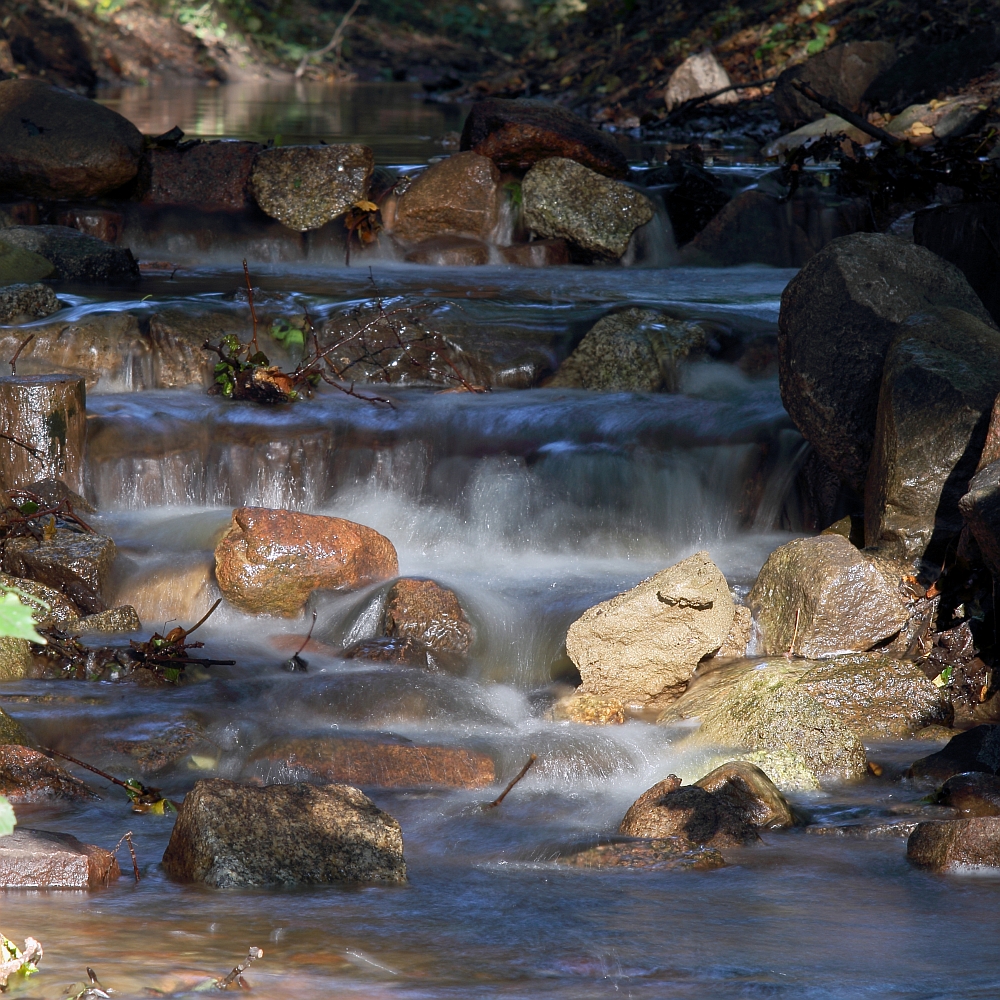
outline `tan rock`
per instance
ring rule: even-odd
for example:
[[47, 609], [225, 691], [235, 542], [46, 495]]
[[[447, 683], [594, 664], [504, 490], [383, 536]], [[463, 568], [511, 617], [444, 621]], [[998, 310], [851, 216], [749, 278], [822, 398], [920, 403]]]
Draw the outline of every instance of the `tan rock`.
[[727, 635], [719, 649], [711, 657], [720, 659], [746, 656], [753, 632], [753, 618], [752, 613], [748, 607], [741, 605], [736, 605], [734, 609], [734, 621]]
[[0, 795], [6, 796], [12, 803], [26, 803], [57, 799], [93, 799], [98, 797], [92, 789], [41, 753], [23, 745], [5, 744], [0, 746]]
[[[716, 92], [730, 86], [731, 81], [725, 69], [711, 51], [705, 51], [690, 56], [674, 70], [668, 82], [664, 98], [667, 109], [671, 110], [688, 100]], [[729, 91], [712, 99], [711, 103], [720, 104], [739, 102], [739, 95], [734, 91]]]
[[592, 608], [569, 627], [566, 650], [582, 675], [581, 693], [617, 697], [628, 702], [648, 702], [664, 689], [689, 680], [701, 657], [720, 647], [734, 621], [734, 605], [725, 579], [706, 552], [699, 552], [638, 585], [632, 589]]
[[148, 571], [143, 568], [125, 578], [116, 589], [116, 599], [130, 598], [140, 619], [151, 622], [159, 622], [175, 620], [190, 623], [199, 620], [215, 600], [213, 568], [211, 560], [201, 558], [178, 565], [173, 564], [157, 566]]
[[97, 846], [84, 844], [71, 835], [18, 827], [11, 835], [0, 838], [0, 888], [39, 889], [96, 889], [107, 885], [121, 875], [117, 860], [110, 852]]
[[557, 701], [550, 710], [550, 716], [553, 721], [568, 721], [592, 725], [624, 724], [626, 704], [618, 698], [575, 692], [570, 695]]
[[372, 529], [343, 519], [256, 507], [234, 509], [232, 525], [216, 548], [216, 579], [225, 598], [236, 607], [248, 613], [270, 613], [291, 617], [299, 612], [314, 589], [352, 590], [396, 575], [399, 567], [396, 552], [390, 541]]

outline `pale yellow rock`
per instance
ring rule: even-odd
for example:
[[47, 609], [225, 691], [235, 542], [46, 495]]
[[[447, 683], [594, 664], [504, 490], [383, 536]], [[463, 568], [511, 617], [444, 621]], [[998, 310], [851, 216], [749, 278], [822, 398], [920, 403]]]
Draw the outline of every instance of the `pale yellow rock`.
[[617, 698], [575, 692], [555, 703], [551, 711], [551, 720], [556, 721], [568, 721], [592, 725], [623, 724], [625, 720], [625, 704]]
[[874, 141], [873, 137], [862, 131], [836, 115], [829, 114], [824, 117], [803, 126], [774, 140], [763, 149], [762, 154], [763, 158], [775, 158], [788, 151], [799, 148], [811, 139], [822, 136], [844, 134], [860, 146]]

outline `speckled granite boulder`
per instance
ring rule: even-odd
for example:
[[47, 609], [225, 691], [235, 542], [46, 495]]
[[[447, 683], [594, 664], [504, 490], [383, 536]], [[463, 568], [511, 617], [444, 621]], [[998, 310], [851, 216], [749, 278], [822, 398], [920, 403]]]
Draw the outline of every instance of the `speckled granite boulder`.
[[[58, 225], [11, 226], [0, 231], [3, 243], [43, 258], [54, 265], [56, 278], [85, 282], [130, 281], [140, 279], [138, 264], [127, 247], [113, 246], [76, 229]], [[37, 280], [48, 275], [39, 273], [35, 278], [22, 280]]]
[[62, 307], [52, 288], [42, 283], [25, 284], [21, 283], [0, 287], [0, 322], [5, 324], [32, 320], [46, 317], [57, 311]]

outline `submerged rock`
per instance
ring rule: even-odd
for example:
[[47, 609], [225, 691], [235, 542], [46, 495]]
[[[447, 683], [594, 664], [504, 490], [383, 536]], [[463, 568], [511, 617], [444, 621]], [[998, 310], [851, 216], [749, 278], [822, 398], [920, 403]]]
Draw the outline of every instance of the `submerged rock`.
[[556, 701], [548, 712], [548, 717], [553, 721], [566, 721], [592, 725], [623, 724], [625, 720], [626, 705], [620, 698], [575, 692]]
[[13, 833], [0, 839], [0, 888], [37, 889], [96, 889], [107, 885], [121, 875], [117, 860], [110, 852], [97, 846], [85, 844], [71, 835], [18, 827]]
[[[709, 49], [688, 57], [673, 72], [666, 87], [664, 100], [668, 111], [692, 99], [705, 96], [731, 86], [732, 81], [725, 69]], [[711, 103], [720, 104], [734, 103], [739, 101], [739, 95], [734, 91], [729, 91], [713, 98]]]
[[1000, 816], [1000, 779], [995, 775], [982, 772], [969, 772], [955, 775], [948, 779], [939, 791], [937, 798], [938, 804], [956, 809], [960, 817], [989, 816]]
[[401, 883], [407, 881], [400, 825], [357, 789], [344, 785], [317, 786], [303, 783], [251, 787], [220, 778], [198, 781], [183, 803], [162, 862], [171, 878], [205, 883], [217, 888], [343, 882]]
[[217, 581], [225, 599], [241, 610], [251, 613], [271, 613], [291, 617], [299, 612], [314, 589], [352, 590], [394, 576], [398, 571], [397, 555], [392, 543], [373, 529], [339, 518], [254, 507], [242, 507], [233, 511], [232, 524], [215, 549]]
[[41, 753], [26, 746], [13, 744], [1, 744], [0, 749], [0, 795], [4, 795], [13, 803], [29, 803], [55, 799], [85, 800], [98, 798], [97, 794], [88, 786]]
[[979, 772], [995, 776], [1000, 770], [1000, 724], [983, 724], [955, 736], [940, 751], [919, 759], [912, 764], [908, 773], [910, 777], [929, 779], [940, 782], [946, 781], [954, 775], [970, 772]]
[[37, 81], [6, 79], [0, 82], [0, 184], [6, 189], [47, 198], [81, 198], [97, 196], [125, 184], [136, 175], [143, 144], [142, 134], [122, 115], [91, 100]]
[[699, 552], [610, 600], [594, 606], [569, 627], [566, 643], [568, 654], [580, 672], [583, 682], [580, 693], [616, 697], [626, 701], [648, 702], [667, 688], [688, 682], [700, 658], [720, 647], [734, 621], [734, 605], [725, 578], [706, 552]]
[[768, 557], [747, 599], [762, 631], [763, 652], [768, 655], [790, 652], [812, 658], [845, 652], [864, 651], [897, 634], [909, 619], [902, 596], [861, 552], [840, 534], [825, 534], [816, 537], [797, 539], [778, 548]]
[[653, 871], [705, 871], [725, 867], [726, 863], [721, 853], [714, 848], [694, 846], [684, 837], [666, 837], [664, 838], [616, 841], [583, 848], [559, 858], [560, 863], [574, 867], [602, 869], [613, 868], [637, 869]]
[[394, 583], [387, 594], [383, 619], [383, 631], [387, 637], [413, 640], [432, 652], [462, 656], [468, 653], [475, 636], [456, 594], [431, 580], [421, 580], [404, 578]]
[[555, 157], [537, 162], [525, 176], [522, 186], [523, 219], [528, 229], [545, 238], [564, 238], [599, 259], [617, 260], [625, 254], [634, 231], [652, 219], [655, 213], [648, 198], [621, 182], [609, 179], [569, 159]]
[[64, 280], [87, 282], [122, 281], [138, 280], [140, 276], [138, 265], [129, 249], [110, 245], [97, 238], [68, 227], [51, 225], [9, 227], [0, 231], [3, 243], [40, 256], [51, 262], [55, 268], [55, 276]]
[[[5, 324], [19, 323], [44, 318], [59, 310], [62, 306], [50, 286], [40, 283], [32, 284], [12, 284], [0, 288], [0, 323]], [[3, 266], [3, 260], [0, 256], [0, 270]], [[4, 276], [0, 274], [0, 282]]]
[[907, 841], [907, 856], [910, 861], [918, 865], [939, 870], [967, 867], [1000, 867], [1000, 816], [979, 816], [970, 818], [951, 820], [938, 820], [923, 822], [917, 826]]
[[490, 262], [490, 246], [477, 238], [452, 234], [446, 234], [423, 240], [405, 254], [407, 262], [425, 265], [458, 267], [483, 266]]

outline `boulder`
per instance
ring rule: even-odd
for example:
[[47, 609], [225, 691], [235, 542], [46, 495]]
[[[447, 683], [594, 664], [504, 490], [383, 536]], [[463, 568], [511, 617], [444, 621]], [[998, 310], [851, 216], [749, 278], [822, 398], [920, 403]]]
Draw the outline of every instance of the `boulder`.
[[1000, 867], [1000, 816], [980, 816], [971, 818], [951, 820], [933, 820], [920, 823], [910, 835], [907, 842], [907, 858], [915, 864], [938, 870], [972, 867]]
[[482, 239], [488, 239], [498, 223], [501, 193], [499, 172], [491, 160], [474, 152], [464, 152], [453, 155], [430, 166], [418, 175], [399, 198], [392, 229], [393, 235], [405, 243], [413, 244], [449, 233], [464, 234]]
[[459, 267], [487, 265], [490, 261], [490, 247], [480, 239], [454, 234], [444, 234], [423, 240], [405, 254], [405, 258], [407, 262], [425, 265]]
[[[724, 68], [709, 50], [688, 57], [672, 73], [665, 91], [665, 104], [669, 111], [689, 100], [707, 95], [731, 86], [732, 81]], [[719, 104], [735, 103], [739, 101], [739, 95], [734, 91], [729, 91], [712, 99], [712, 103]]]
[[563, 238], [598, 259], [617, 260], [625, 254], [634, 231], [652, 219], [655, 211], [648, 198], [621, 182], [609, 179], [569, 159], [555, 157], [540, 161], [527, 173], [522, 184], [523, 220], [528, 229], [545, 238]]
[[[28, 674], [33, 662], [30, 647], [26, 640], [3, 635], [0, 639], [0, 682], [18, 680], [22, 679]], [[22, 599], [23, 604], [29, 603]]]
[[647, 703], [668, 688], [687, 683], [701, 658], [720, 647], [734, 621], [734, 606], [726, 580], [704, 550], [663, 571], [626, 592], [589, 609], [568, 628], [566, 650], [582, 676], [581, 693], [620, 698], [627, 702]]
[[488, 786], [497, 779], [493, 759], [483, 753], [463, 748], [417, 744], [410, 742], [338, 737], [328, 738], [282, 740], [256, 751], [250, 762], [251, 770], [267, 782], [296, 780], [389, 788], [435, 787], [476, 788]]
[[140, 170], [140, 184], [143, 204], [162, 206], [184, 206], [206, 212], [237, 212], [251, 208], [254, 203], [250, 188], [250, 178], [255, 158], [264, 147], [256, 142], [225, 140], [216, 142], [198, 142], [193, 145], [153, 146], [145, 152]]
[[18, 722], [5, 713], [0, 707], [0, 745], [25, 745], [29, 743], [29, 739]]
[[85, 800], [98, 798], [97, 794], [83, 782], [76, 778], [43, 754], [24, 745], [4, 744], [0, 746], [0, 793], [13, 803], [32, 803], [54, 799]]
[[396, 575], [398, 571], [397, 555], [392, 543], [373, 529], [343, 519], [256, 507], [242, 507], [233, 511], [231, 526], [216, 547], [216, 578], [224, 597], [235, 607], [249, 613], [270, 613], [291, 617], [299, 612], [314, 589], [352, 590]]
[[955, 809], [960, 817], [989, 816], [1000, 816], [1000, 778], [991, 774], [980, 772], [970, 772], [952, 776], [943, 785], [938, 794], [937, 800], [940, 805]]
[[54, 274], [56, 269], [52, 262], [39, 254], [18, 247], [0, 240], [0, 285], [13, 285], [13, 287], [22, 287], [27, 283], [35, 283]]
[[926, 250], [885, 234], [857, 233], [834, 240], [809, 261], [783, 291], [779, 321], [779, 360], [781, 397], [790, 416], [824, 461], [858, 493], [862, 494], [875, 435], [875, 423], [884, 362], [891, 344], [912, 314], [951, 307], [962, 310], [989, 324], [989, 316], [959, 269]]
[[52, 263], [55, 268], [55, 277], [65, 280], [83, 282], [122, 281], [138, 280], [140, 276], [138, 265], [129, 248], [111, 246], [97, 238], [65, 226], [40, 225], [10, 227], [2, 230], [2, 243], [39, 255]]
[[71, 835], [18, 827], [12, 834], [0, 838], [0, 888], [37, 889], [94, 889], [106, 886], [121, 875], [117, 860], [110, 852], [97, 846], [85, 844]]
[[873, 140], [871, 136], [836, 115], [828, 114], [771, 141], [760, 153], [766, 159], [779, 157], [783, 153], [800, 148], [810, 140], [822, 136], [843, 135], [859, 145], [864, 145]]
[[373, 153], [369, 147], [356, 144], [273, 147], [256, 153], [250, 177], [250, 189], [257, 204], [267, 215], [300, 232], [319, 228], [348, 210], [351, 206], [365, 198], [374, 167]]
[[[878, 76], [894, 64], [896, 57], [895, 46], [889, 41], [852, 41], [832, 47], [781, 73], [775, 84], [773, 99], [781, 121], [790, 124], [813, 121], [823, 115], [823, 110], [794, 88], [793, 82], [798, 81], [808, 84], [820, 94], [832, 98], [852, 111], [857, 111], [865, 92]], [[870, 137], [866, 136], [864, 142], [870, 141]]]
[[183, 802], [162, 862], [167, 875], [182, 881], [202, 882], [218, 888], [341, 882], [401, 883], [407, 881], [400, 825], [357, 789], [344, 785], [318, 786], [300, 783], [260, 787], [244, 786], [222, 778], [198, 781]]
[[414, 640], [432, 652], [462, 656], [468, 653], [475, 636], [456, 594], [431, 580], [404, 579], [393, 584], [386, 597], [383, 622], [383, 632], [388, 637]]
[[774, 550], [765, 562], [747, 599], [761, 630], [763, 652], [768, 655], [791, 653], [813, 658], [846, 652], [865, 651], [898, 633], [910, 618], [899, 590], [891, 585], [870, 560], [840, 534], [824, 534], [816, 537], [797, 539]]
[[968, 490], [958, 503], [959, 510], [977, 543], [984, 561], [994, 576], [1000, 576], [1000, 460], [995, 460], [983, 468], [968, 482]]
[[559, 862], [572, 867], [602, 869], [614, 868], [635, 869], [654, 871], [706, 871], [725, 867], [726, 863], [721, 853], [715, 848], [694, 846], [685, 837], [671, 837], [649, 840], [636, 840], [614, 841], [576, 850], [559, 858]]
[[29, 577], [64, 593], [86, 614], [96, 614], [105, 610], [103, 594], [117, 552], [113, 539], [98, 534], [79, 532], [58, 528], [54, 539], [39, 541], [30, 536], [8, 539], [3, 556], [3, 567], [6, 572], [19, 577]]
[[136, 175], [143, 144], [142, 136], [132, 123], [116, 112], [84, 97], [36, 81], [7, 79], [0, 82], [0, 186], [44, 198], [69, 198], [94, 197], [122, 186]]
[[504, 172], [524, 173], [538, 161], [553, 157], [570, 159], [603, 175], [620, 179], [628, 177], [628, 164], [625, 155], [611, 136], [596, 129], [577, 115], [558, 105], [535, 100], [490, 98], [475, 103], [467, 116], [462, 132], [460, 148], [488, 157]]
[[[0, 288], [0, 324], [17, 324], [46, 317], [63, 307], [49, 285], [38, 283], [32, 284], [12, 284]], [[0, 268], [4, 264], [0, 258]]]
[[898, 331], [884, 364], [873, 445], [865, 489], [865, 544], [902, 563], [914, 564], [923, 557], [940, 566], [946, 550], [956, 542], [964, 523], [959, 506], [979, 463], [994, 402], [1000, 392], [1000, 332], [991, 320], [945, 306], [932, 313], [916, 314]]
[[955, 775], [973, 772], [995, 775], [1000, 771], [1000, 724], [983, 724], [954, 736], [940, 751], [917, 760], [910, 767], [908, 775], [913, 778], [944, 782]]

